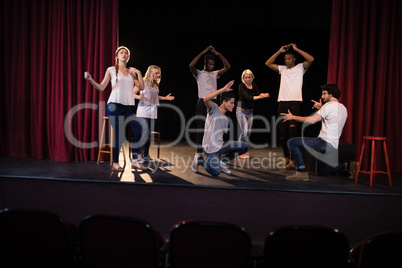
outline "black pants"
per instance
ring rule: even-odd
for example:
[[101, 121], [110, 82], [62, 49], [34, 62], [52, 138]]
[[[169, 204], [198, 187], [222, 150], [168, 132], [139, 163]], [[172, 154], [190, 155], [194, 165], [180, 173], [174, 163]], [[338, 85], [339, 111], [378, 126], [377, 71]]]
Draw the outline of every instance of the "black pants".
[[[197, 129], [198, 130], [196, 134], [197, 153], [201, 154], [203, 153], [202, 142], [204, 133], [205, 121], [207, 113], [207, 108], [202, 98], [199, 98], [196, 106], [195, 115], [198, 116], [202, 116], [205, 118], [203, 119], [199, 119], [195, 120]], [[217, 104], [219, 104], [218, 103], [217, 99], [213, 99], [211, 100]]]
[[[295, 120], [291, 120], [286, 122], [280, 121], [278, 124], [279, 133], [280, 141], [282, 146], [284, 157], [290, 158], [290, 153], [288, 147], [288, 140], [298, 136], [298, 131], [299, 125]], [[281, 113], [288, 113], [288, 109], [294, 115], [300, 115], [301, 105], [301, 101], [280, 101], [278, 108], [278, 116], [281, 116]]]

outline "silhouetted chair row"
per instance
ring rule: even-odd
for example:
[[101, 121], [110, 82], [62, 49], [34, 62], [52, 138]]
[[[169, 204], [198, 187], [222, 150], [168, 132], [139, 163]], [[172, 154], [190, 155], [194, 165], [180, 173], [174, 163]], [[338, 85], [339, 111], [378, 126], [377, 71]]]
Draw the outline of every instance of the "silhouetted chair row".
[[402, 267], [402, 230], [397, 231], [393, 231], [377, 233], [369, 237], [365, 240], [359, 243], [351, 249], [350, 253], [356, 264], [356, 267], [361, 268], [388, 267]]
[[192, 268], [253, 267], [355, 267], [348, 262], [350, 255], [355, 258], [360, 267], [386, 267], [384, 266], [367, 266], [377, 262], [371, 260], [374, 256], [378, 261], [392, 260], [400, 266], [385, 266], [388, 267], [401, 267], [400, 260], [394, 259], [389, 255], [401, 252], [402, 231], [374, 236], [359, 244], [349, 252], [349, 244], [347, 238], [336, 229], [320, 226], [287, 226], [276, 229], [267, 236], [265, 242], [262, 263], [253, 262], [251, 255], [251, 242], [248, 233], [242, 228], [229, 223], [210, 222], [189, 220], [180, 222], [173, 226], [169, 235], [169, 239], [165, 242], [162, 237], [148, 222], [137, 218], [100, 215], [89, 216], [82, 220], [78, 227], [64, 222], [61, 218], [54, 214], [45, 211], [31, 210], [6, 210], [0, 211], [0, 267], [148, 267]]

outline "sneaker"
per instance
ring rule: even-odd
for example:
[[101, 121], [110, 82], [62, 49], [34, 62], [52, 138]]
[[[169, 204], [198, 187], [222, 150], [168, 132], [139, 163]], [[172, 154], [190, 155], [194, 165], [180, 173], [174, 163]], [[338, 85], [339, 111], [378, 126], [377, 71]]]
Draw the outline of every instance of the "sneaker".
[[131, 168], [137, 170], [137, 169], [141, 169], [141, 170], [145, 169], [140, 163], [138, 159], [133, 159], [132, 162]]
[[220, 161], [220, 165], [222, 172], [228, 175], [231, 175], [232, 173], [230, 169], [228, 168], [227, 164], [222, 161]]
[[191, 167], [192, 171], [194, 172], [198, 172], [198, 159], [200, 156], [199, 154], [195, 154]]
[[284, 158], [279, 162], [276, 164], [276, 166], [278, 169], [282, 169], [286, 167], [287, 164], [291, 161], [290, 159], [285, 157], [286, 158]]
[[242, 159], [246, 159], [250, 157], [249, 156], [245, 154], [241, 154], [239, 157]]
[[140, 164], [142, 164], [144, 161], [143, 157], [140, 155], [139, 154], [137, 159]]
[[289, 170], [295, 170], [295, 166], [294, 161], [290, 161], [284, 168], [284, 169]]
[[295, 181], [309, 181], [309, 177], [308, 172], [300, 172], [296, 171], [293, 175], [285, 177], [286, 180]]

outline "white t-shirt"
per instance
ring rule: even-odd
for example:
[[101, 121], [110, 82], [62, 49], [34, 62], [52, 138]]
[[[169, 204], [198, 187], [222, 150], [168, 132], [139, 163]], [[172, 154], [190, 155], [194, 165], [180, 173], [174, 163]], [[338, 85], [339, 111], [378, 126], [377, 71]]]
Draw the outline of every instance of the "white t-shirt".
[[337, 150], [339, 143], [339, 139], [342, 133], [343, 128], [347, 119], [348, 115], [346, 107], [342, 104], [336, 101], [332, 101], [324, 104], [318, 112], [318, 113], [322, 118], [322, 125], [321, 130], [318, 137], [329, 143]]
[[134, 94], [133, 90], [134, 88], [134, 80], [133, 76], [129, 73], [126, 77], [119, 69], [118, 73], [117, 82], [116, 81], [116, 70], [114, 66], [107, 69], [111, 77], [112, 91], [107, 102], [108, 103], [119, 103], [125, 105], [135, 105]]
[[144, 95], [145, 100], [141, 100], [139, 101], [137, 110], [136, 115], [139, 117], [149, 118], [153, 119], [157, 119], [157, 107], [159, 104], [159, 93], [158, 89], [156, 85], [153, 85], [151, 88], [144, 80], [144, 90], [142, 90], [140, 94]]
[[218, 151], [221, 149], [224, 142], [223, 139], [223, 133], [226, 133], [228, 129], [228, 121], [227, 117], [223, 114], [218, 105], [214, 103], [212, 109], [208, 111], [208, 112], [205, 124], [204, 133], [202, 144], [204, 151], [208, 153], [213, 153]]
[[204, 70], [200, 71], [201, 70], [197, 70], [197, 76], [195, 77], [197, 81], [198, 87], [198, 97], [201, 98], [212, 92], [217, 90], [217, 83], [218, 75], [218, 71], [209, 72]]
[[278, 101], [302, 101], [302, 94], [303, 76], [306, 71], [303, 67], [302, 63], [297, 64], [297, 65], [290, 69], [283, 65], [278, 65], [278, 71], [281, 76], [280, 87], [278, 97]]

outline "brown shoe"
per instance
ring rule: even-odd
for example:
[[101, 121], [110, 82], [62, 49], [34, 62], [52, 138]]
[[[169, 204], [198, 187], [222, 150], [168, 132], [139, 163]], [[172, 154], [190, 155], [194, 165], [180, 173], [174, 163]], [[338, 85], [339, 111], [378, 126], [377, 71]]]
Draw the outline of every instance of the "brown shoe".
[[282, 160], [276, 164], [276, 167], [279, 169], [284, 169], [291, 161], [291, 159], [285, 157], [283, 158], [282, 159]]
[[359, 163], [356, 161], [351, 161], [350, 164], [350, 171], [349, 169], [350, 174], [349, 178], [351, 179], [355, 179]]
[[309, 177], [308, 172], [300, 172], [296, 171], [293, 175], [285, 177], [286, 180], [295, 181], [309, 181]]
[[295, 170], [295, 168], [296, 170], [295, 165], [293, 160], [289, 162], [285, 167], [286, 170]]
[[121, 166], [117, 163], [113, 163], [112, 168], [113, 171], [122, 172], [124, 171], [124, 168], [120, 167]]

